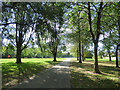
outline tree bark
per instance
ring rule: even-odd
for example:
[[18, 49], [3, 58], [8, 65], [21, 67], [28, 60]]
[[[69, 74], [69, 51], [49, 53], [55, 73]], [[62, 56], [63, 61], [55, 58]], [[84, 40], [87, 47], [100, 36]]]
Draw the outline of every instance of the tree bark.
[[111, 58], [110, 50], [106, 50], [108, 51], [109, 59], [109, 61], [112, 61]]
[[81, 41], [79, 39], [79, 63], [82, 63], [81, 58]]
[[22, 37], [22, 35], [19, 29], [19, 41], [17, 43], [17, 59], [16, 63], [21, 63], [21, 52], [22, 52], [21, 48], [22, 44], [21, 46], [22, 43], [21, 39]]
[[116, 52], [116, 67], [119, 67], [118, 62], [118, 49], [119, 45], [117, 45]]
[[[19, 37], [19, 42], [17, 44], [17, 57], [16, 55], [17, 59], [16, 63], [22, 63], [21, 60], [21, 52], [22, 52], [21, 48], [22, 44], [21, 46], [22, 43], [20, 39], [21, 39], [21, 34]], [[19, 33], [20, 33], [20, 32], [19, 31]]]
[[54, 54], [53, 52], [54, 60], [52, 61], [56, 62], [57, 60], [56, 61], [57, 51], [57, 45], [54, 49]]
[[[22, 63], [21, 60], [21, 55], [22, 49], [21, 51], [22, 43], [22, 28], [21, 24], [19, 29], [18, 30], [18, 26], [16, 22], [16, 39], [17, 52], [16, 59], [17, 57], [16, 63]], [[18, 20], [18, 15], [16, 18], [16, 21]], [[18, 37], [17, 35], [18, 33]], [[19, 9], [18, 10], [19, 12]], [[19, 13], [18, 14], [19, 16]], [[22, 19], [23, 19], [23, 18], [22, 17]], [[18, 32], [17, 33], [17, 31], [18, 31]]]
[[[97, 11], [97, 28], [96, 32], [97, 32], [94, 36], [94, 34], [92, 30], [92, 24], [91, 13], [90, 6], [90, 2], [88, 2], [88, 16], [89, 20], [90, 32], [92, 36], [92, 38], [94, 45], [94, 52], [95, 58], [95, 62], [94, 66], [95, 64], [94, 69], [96, 73], [100, 73], [98, 65], [98, 55], [97, 54], [98, 44], [100, 33], [100, 26], [101, 14], [103, 9], [102, 4], [103, 6], [103, 2], [100, 3], [99, 11]], [[95, 37], [95, 35], [96, 35], [96, 36]]]
[[82, 60], [83, 62], [85, 58], [84, 57], [84, 46], [82, 42]]
[[17, 48], [17, 57], [16, 55], [17, 59], [16, 63], [21, 63], [21, 52], [20, 48]]
[[56, 55], [57, 55], [55, 51], [54, 56], [54, 60], [52, 61], [56, 62]]
[[97, 55], [98, 47], [98, 43], [94, 43], [94, 50], [95, 62], [94, 63], [95, 73], [100, 73], [98, 63], [98, 53]]
[[17, 59], [16, 63], [21, 63], [21, 55], [22, 49], [21, 51], [22, 43], [22, 30], [21, 32], [22, 28], [20, 25], [19, 33], [19, 37], [17, 43]]
[[78, 53], [79, 55], [78, 51], [78, 47], [77, 49], [77, 60], [79, 60], [79, 56]]

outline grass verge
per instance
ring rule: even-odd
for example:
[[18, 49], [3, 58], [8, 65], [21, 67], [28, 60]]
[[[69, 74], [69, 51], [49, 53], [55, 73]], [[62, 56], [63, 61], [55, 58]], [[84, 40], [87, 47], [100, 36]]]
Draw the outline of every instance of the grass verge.
[[99, 68], [102, 73], [103, 74], [98, 74], [94, 73], [94, 60], [91, 59], [91, 60], [88, 59], [86, 60], [82, 63], [77, 63], [79, 62], [75, 59], [71, 59], [71, 64], [72, 80], [72, 87], [75, 88], [120, 88], [120, 68], [116, 68], [115, 65], [115, 61], [111, 62], [104, 60], [99, 60]]

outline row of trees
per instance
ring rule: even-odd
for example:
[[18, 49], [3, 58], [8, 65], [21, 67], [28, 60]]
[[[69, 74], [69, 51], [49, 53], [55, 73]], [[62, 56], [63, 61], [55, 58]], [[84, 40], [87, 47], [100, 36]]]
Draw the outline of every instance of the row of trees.
[[[52, 54], [47, 50], [43, 52], [41, 52], [40, 48], [36, 47], [30, 47], [32, 48], [29, 47], [25, 49], [24, 49], [21, 54], [21, 58], [52, 58]], [[2, 58], [8, 58], [9, 55], [10, 57], [11, 58], [16, 58], [16, 48], [11, 44], [7, 44], [9, 45], [3, 45], [2, 48]], [[57, 53], [57, 57], [63, 57], [61, 58], [68, 57], [74, 57], [71, 55], [70, 54], [69, 52], [67, 53], [68, 52], [64, 53], [62, 51], [58, 51]]]
[[[94, 51], [95, 63], [94, 68], [96, 73], [100, 73], [98, 65], [98, 42], [102, 42], [109, 55], [110, 59], [111, 58], [110, 53], [111, 49], [114, 45], [116, 53], [116, 67], [118, 67], [118, 49], [120, 45], [119, 40], [120, 42], [120, 2], [113, 3], [107, 2], [100, 2], [96, 3], [90, 2], [79, 2], [73, 3], [75, 2], [64, 3], [62, 2], [58, 3], [56, 2], [52, 3], [48, 2], [38, 3], [29, 3], [31, 2], [24, 3], [20, 3], [16, 2], [14, 3], [6, 2], [8, 3], [3, 3], [3, 14], [2, 12], [3, 19], [2, 24], [3, 38], [6, 38], [10, 40], [12, 44], [16, 47], [17, 51], [16, 49], [17, 54], [16, 55], [17, 59], [16, 63], [21, 63], [21, 57], [22, 51], [30, 45], [30, 46], [35, 45], [35, 44], [39, 46], [42, 52], [44, 52], [47, 50], [51, 52], [54, 57], [53, 61], [57, 61], [56, 60], [57, 53], [59, 48], [63, 48], [60, 50], [64, 51], [65, 44], [64, 43], [64, 42], [60, 40], [66, 36], [67, 36], [67, 41], [73, 43], [76, 50], [79, 61], [79, 63], [82, 63], [82, 59], [84, 62], [85, 56], [85, 52], [87, 48], [93, 45], [94, 45]], [[64, 33], [66, 28], [69, 28], [72, 32], [66, 35], [65, 33]], [[104, 36], [102, 40], [100, 40], [100, 36]]]
[[[96, 3], [90, 2], [86, 2], [82, 3], [79, 2], [75, 3], [69, 3], [71, 4], [67, 6], [71, 8], [70, 9], [66, 15], [68, 17], [66, 17], [68, 21], [68, 26], [71, 30], [72, 28], [72, 33], [68, 34], [68, 36], [74, 44], [74, 47], [76, 47], [76, 50], [78, 58], [76, 59], [79, 59], [79, 63], [83, 63], [81, 62], [84, 61], [84, 50], [88, 47], [86, 46], [91, 46], [91, 44], [94, 44], [94, 54], [95, 62], [94, 68], [96, 73], [102, 73], [99, 71], [98, 60], [98, 43], [101, 42], [102, 42], [103, 46], [103, 49], [106, 50], [109, 55], [110, 62], [111, 60], [111, 49], [115, 49], [113, 50], [116, 51], [116, 67], [118, 67], [118, 49], [120, 45], [120, 17], [119, 19], [120, 11], [120, 2], [116, 3], [112, 3], [108, 2], [105, 3], [101, 2]], [[101, 40], [100, 41], [100, 37], [101, 35], [103, 39]]]

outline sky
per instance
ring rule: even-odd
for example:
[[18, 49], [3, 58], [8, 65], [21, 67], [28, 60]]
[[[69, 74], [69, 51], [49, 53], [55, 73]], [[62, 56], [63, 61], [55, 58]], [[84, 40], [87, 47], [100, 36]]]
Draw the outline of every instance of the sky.
[[[71, 46], [74, 46], [72, 45], [74, 44], [65, 42], [66, 44], [67, 49], [64, 53], [70, 52]], [[10, 41], [6, 39], [3, 39], [3, 42], [6, 46], [9, 42], [10, 44]], [[71, 33], [73, 31], [68, 28], [66, 28], [65, 31], [65, 33]], [[102, 49], [103, 44], [100, 42], [98, 43], [98, 47], [99, 45], [98, 49]], [[95, 48], [91, 46], [90, 45], [89, 50], [93, 50]], [[103, 38], [101, 34], [100, 36], [100, 40], [104, 39]], [[28, 33], [27, 36], [28, 38], [30, 35], [30, 33]], [[38, 47], [36, 44], [35, 47]], [[35, 33], [33, 36], [35, 37]], [[14, 27], [16, 26], [14, 25], [13, 25]], [[64, 28], [61, 29], [64, 30]]]

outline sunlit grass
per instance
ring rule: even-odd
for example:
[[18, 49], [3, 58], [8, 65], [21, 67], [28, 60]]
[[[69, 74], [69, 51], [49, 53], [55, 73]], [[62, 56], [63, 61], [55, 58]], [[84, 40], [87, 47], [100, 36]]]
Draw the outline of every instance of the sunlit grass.
[[111, 62], [104, 60], [99, 60], [99, 68], [102, 73], [103, 74], [98, 74], [94, 73], [94, 61], [92, 58], [91, 60], [87, 59], [82, 63], [77, 63], [79, 62], [75, 59], [73, 59], [71, 60], [71, 64], [72, 80], [72, 87], [75, 88], [115, 88], [119, 87], [120, 89], [120, 77], [119, 79], [120, 73], [120, 68], [116, 68], [115, 65], [115, 61]]
[[22, 58], [22, 63], [18, 64], [14, 63], [16, 62], [16, 59], [2, 59], [2, 83], [3, 88], [12, 86], [28, 78], [29, 78], [34, 75], [45, 69], [49, 68], [54, 65], [59, 63], [64, 60], [66, 59], [64, 58], [57, 58], [57, 62], [53, 62], [53, 58], [24, 58], [23, 60]]
[[[108, 59], [97, 59], [100, 61], [104, 61], [108, 62], [110, 60]], [[94, 61], [94, 59], [89, 58], [85, 58], [87, 59], [85, 60]], [[110, 61], [113, 62], [115, 62], [115, 60]]]

